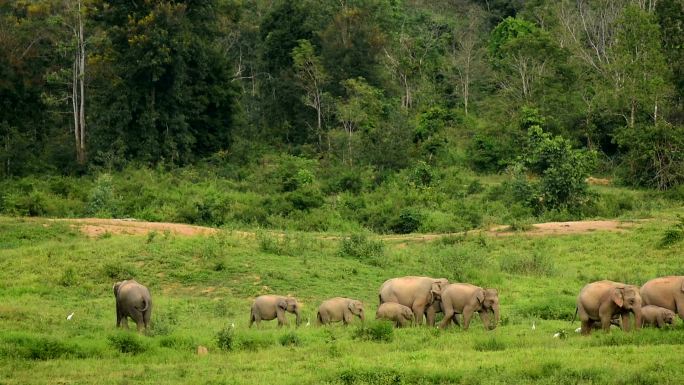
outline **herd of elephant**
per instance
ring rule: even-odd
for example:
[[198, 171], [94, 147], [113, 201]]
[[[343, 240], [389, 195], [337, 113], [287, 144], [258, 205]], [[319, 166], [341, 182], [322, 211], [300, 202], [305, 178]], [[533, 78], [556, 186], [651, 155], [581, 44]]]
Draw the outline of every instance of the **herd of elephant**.
[[[477, 312], [486, 330], [494, 329], [500, 320], [498, 290], [465, 283], [451, 283], [445, 278], [409, 276], [389, 279], [382, 284], [379, 291], [379, 305], [375, 318], [392, 321], [398, 328], [412, 324], [422, 324], [424, 317], [427, 325], [434, 326], [437, 313], [443, 312], [444, 316], [438, 327], [445, 328], [452, 324], [461, 325], [459, 318], [463, 316], [462, 327], [467, 330], [473, 315]], [[578, 295], [575, 315], [579, 315], [582, 334], [589, 334], [592, 329], [598, 326], [607, 331], [620, 318], [623, 330], [629, 330], [630, 313], [634, 314], [635, 328], [650, 325], [658, 327], [674, 323], [675, 313], [684, 320], [684, 276], [667, 276], [650, 280], [641, 287], [606, 280], [590, 283], [583, 287]], [[117, 326], [127, 327], [127, 317], [133, 318], [139, 331], [149, 326], [152, 307], [151, 295], [146, 287], [133, 280], [115, 283], [113, 288], [116, 301]], [[263, 295], [255, 299], [251, 308], [249, 326], [277, 318], [279, 326], [287, 324], [286, 312], [295, 314], [297, 326], [301, 324], [301, 305], [293, 296]], [[334, 322], [351, 323], [356, 316], [365, 321], [364, 302], [350, 298], [336, 297], [322, 302], [318, 308], [317, 320], [320, 325]], [[489, 316], [493, 312], [493, 321]]]

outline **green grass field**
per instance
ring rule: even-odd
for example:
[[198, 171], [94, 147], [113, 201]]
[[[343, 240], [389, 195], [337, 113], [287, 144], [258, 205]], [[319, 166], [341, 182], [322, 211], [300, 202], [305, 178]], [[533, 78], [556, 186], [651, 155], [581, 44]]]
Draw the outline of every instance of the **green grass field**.
[[[673, 328], [626, 333], [619, 330], [582, 337], [574, 332], [580, 322], [570, 323], [578, 290], [589, 281], [608, 279], [640, 284], [653, 277], [673, 274], [684, 275], [684, 242], [659, 246], [664, 235], [684, 209], [651, 212], [653, 217], [622, 233], [594, 232], [578, 235], [530, 237], [523, 234], [505, 237], [470, 234], [466, 236], [453, 235], [430, 241], [390, 240], [370, 235], [342, 248], [342, 240], [324, 234], [287, 232], [283, 237], [264, 231], [251, 236], [225, 230], [212, 237], [183, 237], [160, 233], [143, 236], [109, 235], [91, 240], [66, 224], [37, 219], [0, 218], [0, 384], [491, 384], [679, 384], [684, 363], [684, 328], [680, 319]], [[395, 330], [390, 335], [379, 325], [369, 321], [370, 329], [390, 338], [391, 342], [360, 338], [359, 326], [314, 327], [317, 303], [332, 296], [349, 296], [365, 301], [369, 320], [374, 316], [379, 285], [388, 278], [406, 275], [431, 275], [500, 289], [502, 323], [495, 331], [484, 331], [478, 318], [467, 332], [420, 327]], [[112, 283], [132, 276], [149, 287], [154, 299], [153, 326], [146, 335], [116, 329]], [[264, 322], [259, 329], [247, 329], [251, 298], [264, 293], [292, 294], [304, 302], [304, 319], [313, 325], [294, 328], [294, 316], [289, 327], [278, 330], [274, 322]], [[209, 356], [197, 356], [197, 345], [208, 346]]]

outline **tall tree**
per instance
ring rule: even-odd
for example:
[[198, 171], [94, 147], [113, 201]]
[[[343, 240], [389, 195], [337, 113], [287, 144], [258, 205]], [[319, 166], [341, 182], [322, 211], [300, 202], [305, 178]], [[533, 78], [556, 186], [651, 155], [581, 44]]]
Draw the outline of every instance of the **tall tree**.
[[316, 56], [313, 45], [307, 40], [300, 40], [298, 46], [293, 49], [292, 54], [294, 62], [294, 67], [300, 86], [304, 89], [306, 93], [302, 98], [306, 105], [315, 109], [316, 113], [316, 133], [318, 137], [318, 145], [320, 151], [322, 144], [322, 132], [324, 88], [328, 80], [328, 76], [322, 65], [320, 57]]

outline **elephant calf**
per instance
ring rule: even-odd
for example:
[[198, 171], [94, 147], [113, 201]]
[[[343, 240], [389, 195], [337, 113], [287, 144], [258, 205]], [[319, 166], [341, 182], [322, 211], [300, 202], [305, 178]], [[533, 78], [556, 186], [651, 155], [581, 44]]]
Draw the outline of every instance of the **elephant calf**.
[[666, 324], [672, 325], [674, 321], [675, 316], [674, 312], [668, 309], [657, 306], [652, 305], [648, 305], [641, 308], [642, 318], [642, 322], [641, 326], [654, 326], [658, 328], [662, 328]]
[[336, 297], [325, 301], [320, 305], [317, 314], [317, 319], [320, 324], [327, 324], [331, 322], [337, 322], [341, 321], [346, 325], [352, 322], [355, 315], [359, 317], [363, 322], [365, 319], [365, 314], [363, 302], [357, 300], [340, 297]]
[[411, 324], [414, 318], [414, 314], [412, 310], [408, 307], [397, 303], [388, 302], [380, 305], [376, 312], [376, 319], [381, 319], [386, 320], [393, 321], [396, 327], [404, 327]]
[[275, 295], [262, 295], [255, 299], [251, 308], [249, 327], [251, 327], [253, 323], [259, 324], [261, 320], [269, 320], [278, 319], [278, 327], [288, 324], [285, 315], [285, 311], [296, 314], [296, 325], [299, 326], [301, 322], [301, 306], [295, 298]]
[[629, 327], [629, 313], [635, 314], [635, 328], [639, 329], [641, 326], [641, 307], [642, 300], [638, 287], [622, 283], [605, 280], [587, 284], [581, 290], [578, 296], [576, 310], [582, 325], [581, 330], [583, 335], [587, 335], [591, 332], [592, 326], [595, 322], [600, 321], [602, 330], [609, 331], [612, 317], [619, 316], [622, 320], [621, 324], [624, 331], [627, 331]]
[[136, 322], [137, 330], [140, 331], [144, 328], [147, 329], [150, 322], [152, 307], [151, 295], [148, 289], [134, 280], [125, 280], [114, 284], [113, 289], [116, 301], [117, 327], [121, 327], [128, 328], [128, 317], [130, 317]]
[[[485, 289], [474, 285], [462, 283], [448, 285], [441, 293], [441, 303], [444, 313], [444, 318], [438, 327], [445, 328], [450, 325], [450, 320], [459, 325], [458, 314], [463, 314], [463, 329], [467, 330], [469, 326], [473, 313], [477, 312], [481, 319], [486, 330], [494, 329], [499, 321], [500, 317], [498, 291], [495, 289]], [[490, 322], [489, 315], [491, 311], [494, 316], [494, 322]]]

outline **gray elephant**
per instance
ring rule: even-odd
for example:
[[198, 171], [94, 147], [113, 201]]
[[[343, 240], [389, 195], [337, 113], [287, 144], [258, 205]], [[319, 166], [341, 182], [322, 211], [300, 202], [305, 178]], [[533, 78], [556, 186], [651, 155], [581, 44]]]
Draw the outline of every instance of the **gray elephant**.
[[341, 321], [346, 325], [353, 321], [354, 316], [358, 316], [362, 322], [365, 321], [365, 312], [363, 302], [349, 298], [337, 297], [325, 301], [318, 307], [317, 317], [319, 324], [327, 324], [331, 322], [337, 322]]
[[666, 324], [672, 325], [674, 321], [675, 317], [675, 313], [668, 309], [662, 307], [651, 305], [647, 305], [641, 307], [642, 317], [642, 327], [649, 326], [654, 326], [658, 328], [662, 328]]
[[[441, 305], [444, 311], [444, 318], [440, 324], [440, 328], [446, 328], [451, 321], [459, 325], [458, 314], [463, 314], [463, 329], [467, 331], [474, 312], [478, 313], [483, 323], [486, 330], [494, 329], [500, 320], [500, 315], [498, 291], [490, 288], [486, 289], [471, 284], [463, 283], [449, 284], [442, 292], [441, 297]], [[494, 316], [494, 322], [490, 324], [489, 314], [491, 311]]]
[[428, 325], [433, 326], [434, 320], [435, 312], [430, 310], [433, 303], [438, 300], [444, 287], [448, 286], [448, 280], [444, 278], [436, 278], [426, 277], [409, 276], [390, 279], [384, 282], [379, 291], [379, 299], [380, 305], [390, 302], [401, 304], [410, 308], [414, 315], [416, 324], [421, 324], [423, 321], [423, 315], [426, 315]]
[[675, 313], [684, 321], [684, 276], [667, 276], [650, 280], [642, 286], [640, 292], [644, 305], [656, 305], [667, 309]]
[[624, 331], [629, 330], [629, 313], [635, 314], [635, 329], [641, 328], [641, 313], [642, 299], [637, 286], [629, 285], [622, 283], [605, 280], [586, 284], [581, 290], [578, 296], [577, 301], [576, 314], [578, 314], [581, 322], [581, 331], [583, 335], [588, 335], [591, 331], [593, 322], [600, 321], [602, 330], [606, 331], [610, 330], [611, 320], [615, 315], [619, 315], [622, 319], [622, 327]]
[[279, 327], [287, 324], [287, 320], [285, 316], [285, 312], [295, 313], [296, 317], [296, 325], [299, 326], [301, 322], [301, 305], [295, 298], [275, 295], [263, 295], [256, 298], [252, 304], [250, 318], [249, 327], [251, 327], [253, 323], [259, 324], [262, 320], [272, 320], [277, 318]]
[[376, 312], [376, 319], [393, 321], [396, 327], [404, 327], [410, 325], [414, 318], [414, 314], [410, 308], [401, 304], [392, 302], [387, 302], [380, 305]]
[[150, 293], [148, 289], [134, 280], [127, 280], [118, 282], [113, 285], [113, 290], [116, 302], [117, 323], [117, 327], [121, 327], [128, 328], [128, 317], [130, 317], [136, 322], [137, 330], [140, 331], [149, 327], [152, 309], [152, 302]]

